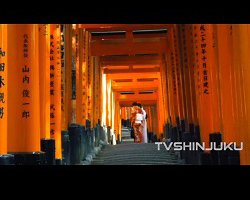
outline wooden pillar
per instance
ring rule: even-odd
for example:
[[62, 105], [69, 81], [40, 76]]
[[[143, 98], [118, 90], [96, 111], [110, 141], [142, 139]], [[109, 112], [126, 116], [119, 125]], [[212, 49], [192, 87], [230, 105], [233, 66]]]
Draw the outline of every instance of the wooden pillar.
[[[245, 137], [245, 142], [244, 140], [246, 154], [247, 158], [246, 160], [246, 164], [250, 165], [250, 136], [249, 132], [250, 130], [249, 126], [250, 122], [250, 85], [250, 79], [249, 81], [250, 75], [250, 66], [249, 62], [250, 62], [249, 56], [250, 50], [250, 26], [248, 23], [247, 25], [243, 25], [243, 30], [246, 31], [245, 35], [242, 39], [244, 42], [245, 43], [244, 39], [247, 38], [248, 44], [248, 45], [245, 44], [247, 51], [244, 52], [243, 56], [244, 56], [243, 75], [243, 79], [245, 86], [245, 93], [246, 105], [247, 123], [244, 125], [247, 125], [247, 131], [244, 133]], [[240, 145], [239, 143], [238, 145]]]
[[93, 57], [93, 91], [92, 95], [93, 101], [92, 99], [93, 104], [92, 108], [93, 112], [93, 121], [94, 125], [98, 123], [98, 119], [100, 119], [100, 91], [100, 65], [99, 58], [97, 57]]
[[235, 24], [230, 27], [230, 35], [229, 37], [233, 44], [230, 49], [232, 51], [234, 67], [234, 72], [233, 77], [234, 83], [235, 111], [236, 141], [238, 145], [241, 142], [243, 142], [244, 146], [243, 150], [240, 153], [240, 160], [241, 164], [249, 164], [249, 146], [248, 142], [249, 124], [248, 114], [249, 110], [249, 93], [248, 95], [249, 88], [248, 84], [249, 84], [249, 69], [249, 56], [248, 29], [247, 25], [239, 24]]
[[175, 67], [176, 85], [176, 86], [178, 102], [178, 116], [181, 123], [181, 120], [184, 120], [184, 106], [182, 82], [182, 72], [180, 59], [179, 42], [178, 34], [178, 30], [176, 25], [174, 25], [173, 32], [174, 51]]
[[83, 113], [84, 111], [83, 116], [84, 124], [86, 123], [86, 119], [88, 119], [88, 89], [89, 69], [89, 33], [86, 31], [84, 31], [83, 34], [83, 39], [84, 37], [83, 44], [84, 52], [83, 57], [84, 61], [83, 74]]
[[76, 75], [76, 123], [79, 124], [84, 124], [83, 113], [83, 86], [84, 68], [84, 40], [83, 29], [81, 28], [79, 28], [77, 36], [78, 48], [76, 59], [77, 59]]
[[157, 94], [158, 94], [157, 97], [157, 109], [158, 113], [157, 111], [158, 119], [158, 137], [160, 137], [160, 134], [163, 134], [164, 118], [165, 113], [164, 111], [164, 107], [163, 102], [164, 104], [163, 95], [163, 89], [162, 80], [160, 76], [159, 77], [158, 82], [159, 82]]
[[45, 139], [45, 140], [50, 138], [50, 25], [46, 24], [39, 24], [39, 74], [40, 96], [40, 123], [41, 131], [40, 133], [41, 139]]
[[183, 74], [183, 85], [184, 101], [184, 105], [185, 110], [184, 115], [185, 113], [185, 119], [187, 123], [186, 130], [186, 131], [190, 130], [188, 128], [190, 123], [194, 123], [193, 119], [192, 110], [192, 105], [191, 86], [189, 76], [190, 67], [188, 64], [189, 59], [191, 59], [188, 56], [186, 32], [187, 25], [182, 24], [179, 28], [180, 33], [181, 53], [181, 59]]
[[7, 126], [8, 112], [7, 108], [8, 104], [8, 95], [7, 91], [8, 87], [8, 68], [7, 55], [8, 57], [7, 51], [8, 53], [7, 44], [7, 29], [8, 25], [4, 24], [1, 24], [0, 27], [0, 154], [7, 154]]
[[131, 115], [131, 107], [127, 107], [127, 119], [130, 119]]
[[217, 42], [218, 46], [219, 68], [218, 66], [220, 78], [219, 80], [220, 82], [221, 108], [222, 118], [222, 137], [223, 141], [227, 142], [227, 143], [235, 141], [235, 136], [236, 132], [235, 125], [235, 114], [234, 105], [233, 100], [234, 102], [233, 89], [233, 59], [231, 58], [230, 51], [230, 43], [229, 36], [231, 31], [230, 29], [230, 25], [222, 24], [218, 24], [217, 27]]
[[118, 123], [119, 121], [118, 125], [118, 129], [117, 132], [118, 130], [117, 135], [118, 137], [117, 138], [118, 142], [121, 142], [122, 136], [122, 129], [120, 121], [121, 123], [121, 115], [120, 111], [121, 107], [119, 103], [120, 102], [115, 99], [114, 100], [114, 104], [117, 103], [117, 107], [119, 108], [117, 108], [119, 112], [118, 119]]
[[111, 126], [111, 115], [112, 111], [111, 102], [111, 78], [110, 80], [109, 75], [107, 75], [106, 78], [107, 85], [106, 86], [106, 99], [107, 97], [106, 104], [106, 111], [107, 113], [106, 118], [106, 122], [107, 126]]
[[102, 74], [102, 114], [101, 125], [103, 126], [107, 126], [107, 109], [106, 111], [107, 103], [107, 93], [106, 84], [107, 86], [106, 78], [106, 74]]
[[[171, 68], [170, 55], [171, 54], [167, 53], [163, 55], [163, 59], [162, 63], [165, 75], [165, 83], [164, 83], [166, 90], [166, 101], [167, 111], [166, 115], [167, 117], [166, 119], [168, 124], [171, 124], [171, 115], [173, 114], [172, 109], [173, 111], [172, 102], [171, 85], [171, 79], [172, 77], [170, 76], [171, 72]], [[168, 48], [168, 52], [170, 52], [169, 50]], [[169, 49], [169, 44], [168, 47]]]
[[177, 126], [176, 121], [177, 116], [179, 115], [178, 106], [177, 89], [176, 80], [176, 76], [175, 69], [176, 71], [175, 62], [174, 52], [173, 37], [173, 30], [171, 29], [170, 28], [168, 37], [168, 41], [167, 57], [167, 71], [169, 95], [169, 99], [170, 109], [171, 125], [174, 127], [176, 127]]
[[196, 31], [194, 35], [196, 54], [195, 52], [197, 63], [196, 61], [197, 86], [197, 90], [200, 107], [199, 105], [200, 112], [199, 113], [201, 132], [201, 141], [205, 143], [206, 147], [209, 147], [209, 134], [216, 133], [221, 131], [220, 127], [221, 125], [219, 109], [218, 88], [217, 70], [216, 69], [218, 66], [216, 62], [216, 57], [214, 35], [214, 30], [211, 24], [202, 24], [193, 26]]
[[94, 85], [94, 61], [93, 57], [89, 56], [89, 60], [88, 75], [89, 76], [88, 79], [88, 118], [91, 122], [91, 126], [92, 128], [94, 124], [93, 120], [94, 118], [93, 119], [93, 114], [94, 108], [93, 110], [94, 104], [94, 97], [93, 93]]
[[65, 91], [64, 110], [62, 111], [63, 125], [65, 127], [62, 127], [63, 130], [67, 130], [71, 119], [70, 117], [71, 111], [71, 107], [72, 99], [71, 101], [72, 95], [72, 25], [70, 24], [65, 24], [65, 37], [64, 35], [65, 41]]
[[116, 140], [119, 141], [119, 129], [121, 124], [122, 114], [121, 108], [119, 104], [119, 101], [116, 100], [116, 97], [117, 93], [112, 91], [111, 92], [111, 104], [112, 110], [111, 117], [112, 129], [115, 131], [116, 135]]
[[76, 24], [72, 24], [72, 80], [71, 85], [72, 83], [71, 89], [72, 87], [71, 105], [70, 124], [75, 124], [76, 122], [76, 118], [78, 114], [78, 112], [76, 109], [77, 93], [78, 93], [77, 89], [79, 89], [78, 74], [79, 76], [79, 58], [77, 58], [78, 50], [78, 25]]
[[100, 108], [100, 125], [103, 126], [103, 118], [104, 112], [104, 108], [103, 104], [104, 106], [103, 100], [104, 102], [104, 93], [103, 93], [105, 85], [104, 87], [103, 82], [103, 74], [102, 63], [100, 59], [100, 64], [99, 68], [100, 72], [100, 80], [99, 84], [100, 90], [100, 106], [99, 104]]
[[50, 132], [51, 138], [55, 138], [55, 158], [59, 160], [63, 159], [62, 158], [61, 139], [61, 67], [60, 40], [60, 25], [56, 24], [51, 24], [50, 27], [50, 32], [51, 30], [50, 37], [50, 75], [51, 73], [50, 80]]
[[92, 96], [91, 94], [92, 103], [91, 107], [92, 119], [93, 126], [95, 126], [96, 122], [96, 95], [97, 88], [98, 86], [96, 85], [97, 81], [96, 71], [97, 73], [96, 66], [96, 57], [92, 57], [92, 63], [93, 61], [92, 66]]
[[61, 128], [64, 132], [65, 131], [67, 130], [66, 119], [66, 99], [66, 92], [65, 94], [66, 88], [66, 72], [65, 55], [66, 52], [65, 47], [65, 34], [66, 26], [65, 24], [61, 24], [61, 59]]
[[90, 46], [91, 36], [89, 32], [87, 32], [88, 36], [87, 39], [88, 39], [87, 43], [88, 47], [87, 62], [88, 62], [87, 73], [87, 120], [88, 118], [91, 122], [91, 127], [93, 127], [93, 57], [91, 57], [90, 52]]
[[126, 118], [125, 107], [121, 107], [121, 119], [125, 119]]
[[152, 121], [152, 132], [155, 134], [157, 134], [157, 120], [156, 109], [156, 105], [155, 105], [151, 107], [151, 111]]
[[[195, 127], [199, 126], [199, 121], [198, 117], [197, 104], [198, 95], [196, 92], [196, 85], [197, 87], [195, 80], [196, 82], [196, 70], [195, 70], [197, 66], [196, 61], [197, 61], [195, 53], [196, 51], [194, 48], [194, 35], [195, 33], [191, 24], [187, 25], [185, 25], [186, 27], [186, 41], [187, 57], [188, 66], [187, 71], [188, 69], [188, 75], [187, 79], [189, 79], [190, 96], [191, 110], [192, 120], [194, 124]], [[186, 71], [186, 66], [185, 68], [185, 73]], [[187, 88], [188, 90], [188, 85]]]
[[[75, 33], [75, 37], [74, 35], [75, 41], [75, 46], [74, 53], [75, 59], [74, 57], [75, 63], [75, 81], [76, 79], [75, 86], [75, 104], [74, 108], [75, 118], [75, 122], [78, 124], [82, 124], [82, 65], [81, 67], [82, 61], [82, 54], [80, 57], [80, 52], [82, 52], [82, 43], [81, 45], [82, 36], [80, 39], [80, 31], [79, 26], [80, 25], [76, 24]], [[81, 61], [80, 59], [81, 56]]]
[[163, 105], [164, 119], [164, 123], [167, 123], [170, 115], [169, 106], [168, 88], [167, 71], [167, 64], [165, 55], [162, 55], [162, 58], [160, 68], [161, 72], [160, 73], [162, 93], [163, 95]]
[[[10, 24], [8, 27], [8, 52], [10, 52], [8, 55], [8, 90], [12, 95], [8, 96], [8, 120], [7, 124], [8, 128], [8, 152], [22, 156], [28, 156], [34, 157], [38, 154], [40, 155], [40, 111], [39, 88], [39, 76], [38, 43], [38, 25], [30, 24]], [[38, 162], [35, 160], [29, 159], [29, 162]]]

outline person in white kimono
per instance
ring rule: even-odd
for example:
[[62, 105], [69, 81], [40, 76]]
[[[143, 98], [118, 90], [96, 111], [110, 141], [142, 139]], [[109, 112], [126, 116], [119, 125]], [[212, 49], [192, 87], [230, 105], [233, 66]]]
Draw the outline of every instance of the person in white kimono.
[[143, 135], [143, 141], [144, 143], [148, 143], [147, 130], [147, 124], [146, 117], [147, 119], [146, 115], [147, 116], [146, 112], [143, 108], [141, 104], [139, 104], [139, 106], [142, 110], [143, 114], [142, 112], [143, 116], [143, 122], [142, 120], [143, 127], [143, 132], [142, 130]]

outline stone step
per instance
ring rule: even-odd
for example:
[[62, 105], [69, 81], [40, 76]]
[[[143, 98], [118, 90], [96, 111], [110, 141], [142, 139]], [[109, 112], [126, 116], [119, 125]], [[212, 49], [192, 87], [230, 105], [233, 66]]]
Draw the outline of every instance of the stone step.
[[121, 143], [123, 144], [113, 145], [109, 145], [99, 153], [95, 159], [93, 160], [92, 165], [176, 165], [183, 164], [183, 162], [180, 162], [175, 154], [162, 148], [159, 150], [157, 150], [157, 146], [153, 143], [142, 143], [138, 144], [133, 142], [133, 138], [125, 143], [127, 141], [125, 140]]

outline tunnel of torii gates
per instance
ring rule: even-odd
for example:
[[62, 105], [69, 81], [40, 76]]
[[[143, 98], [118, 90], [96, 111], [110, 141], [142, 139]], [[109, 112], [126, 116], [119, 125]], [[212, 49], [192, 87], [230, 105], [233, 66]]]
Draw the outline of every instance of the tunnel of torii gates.
[[[141, 102], [148, 115], [148, 131], [153, 133], [157, 142], [169, 137], [177, 138], [180, 131], [194, 136], [198, 140], [207, 144], [212, 140], [219, 140], [227, 143], [234, 142], [243, 142], [244, 147], [240, 154], [240, 164], [250, 164], [250, 25], [242, 24], [0, 24], [0, 158], [15, 157], [21, 163], [27, 163], [27, 159], [38, 159], [43, 152], [42, 145], [54, 141], [55, 145], [55, 160], [58, 165], [62, 160], [62, 133], [67, 131], [72, 124], [87, 126], [87, 121], [92, 129], [97, 124], [110, 130], [116, 136], [116, 142], [121, 141], [121, 120], [127, 120], [130, 116], [130, 108], [133, 102]], [[203, 156], [210, 154], [209, 150], [205, 150]]]

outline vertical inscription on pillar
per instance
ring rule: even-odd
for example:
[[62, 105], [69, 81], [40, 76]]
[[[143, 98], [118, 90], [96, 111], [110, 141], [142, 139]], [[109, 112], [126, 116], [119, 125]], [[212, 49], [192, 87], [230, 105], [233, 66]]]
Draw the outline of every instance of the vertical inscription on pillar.
[[173, 30], [174, 36], [174, 47], [175, 51], [174, 52], [175, 56], [176, 70], [176, 78], [177, 86], [179, 87], [181, 86], [180, 81], [180, 75], [179, 66], [180, 68], [179, 64], [178, 53], [177, 47], [178, 49], [177, 41], [177, 37], [175, 29]]
[[176, 95], [177, 87], [176, 88], [176, 83], [175, 68], [174, 57], [174, 53], [175, 52], [171, 51], [171, 55], [170, 56], [172, 57], [170, 57], [172, 69], [172, 73], [173, 87], [174, 94]]
[[55, 139], [55, 147], [56, 147], [55, 151], [56, 155], [55, 154], [56, 159], [60, 159], [61, 157], [61, 67], [62, 69], [61, 60], [61, 35], [60, 26], [58, 23], [57, 25], [51, 24], [50, 43], [50, 72], [51, 76], [50, 77], [50, 134], [51, 138]]
[[82, 83], [83, 81], [82, 88], [83, 86], [82, 91], [82, 107], [83, 111], [82, 109], [83, 115], [82, 115], [83, 117], [83, 122], [85, 122], [86, 116], [86, 93], [87, 95], [86, 88], [86, 75], [87, 59], [87, 47], [86, 32], [83, 32], [83, 61], [84, 65], [83, 63], [82, 76]]
[[3, 91], [6, 91], [6, 83], [5, 81], [7, 80], [6, 73], [6, 67], [4, 59], [5, 57], [5, 52], [2, 48], [1, 46], [0, 48], [0, 120], [4, 118], [5, 114], [3, 113], [7, 110], [6, 109], [5, 92]]
[[[54, 54], [54, 47], [55, 49], [54, 39], [55, 37], [54, 32], [52, 32], [50, 35], [50, 95], [52, 100], [55, 93], [54, 83], [55, 79], [55, 70], [54, 59], [55, 61]], [[55, 120], [54, 122], [55, 116], [55, 108], [54, 101], [51, 101], [50, 108], [50, 122], [51, 120], [50, 127], [50, 132], [51, 138], [54, 138], [55, 130], [54, 126], [55, 124]], [[51, 30], [53, 31], [53, 29]]]
[[22, 118], [26, 119], [30, 117], [30, 109], [29, 111], [31, 93], [29, 89], [30, 79], [30, 66], [28, 66], [29, 53], [28, 46], [29, 48], [28, 42], [29, 44], [29, 36], [28, 34], [24, 34], [23, 37], [23, 49], [24, 65], [21, 72], [22, 72], [22, 83], [23, 87], [22, 94], [22, 107], [23, 109], [22, 114]]
[[64, 107], [65, 91], [65, 25], [62, 24], [61, 27], [61, 111], [64, 111]]
[[199, 44], [198, 37], [197, 25], [194, 25], [193, 30], [193, 39], [194, 37], [193, 42], [194, 46], [195, 58], [195, 69], [196, 75], [195, 73], [196, 79], [196, 81], [198, 93], [199, 95], [201, 94], [200, 87], [200, 73], [199, 68], [200, 70], [199, 63], [199, 58], [200, 52], [198, 50], [198, 42]]
[[7, 152], [7, 117], [8, 119], [7, 106], [8, 99], [7, 92], [7, 70], [8, 72], [7, 63], [7, 25], [5, 24], [0, 24], [0, 126], [1, 130], [0, 135], [0, 154], [6, 154]]
[[[189, 47], [191, 52], [194, 52], [194, 46], [193, 31], [193, 27], [191, 24], [189, 27], [189, 39], [190, 45]], [[195, 68], [195, 57], [194, 55], [196, 54], [192, 53], [191, 54], [191, 58], [192, 62], [191, 60], [192, 65], [192, 69], [194, 72]]]
[[183, 53], [183, 63], [185, 68], [187, 69], [188, 67], [188, 62], [187, 49], [186, 34], [185, 24], [184, 26], [183, 24], [181, 29], [182, 33], [182, 39]]
[[71, 98], [72, 100], [76, 100], [76, 25], [72, 25], [72, 67], [71, 71], [72, 70], [71, 87], [72, 95], [71, 93]]
[[60, 115], [61, 117], [61, 104], [60, 106], [61, 99], [61, 95], [60, 97], [61, 91], [60, 92], [61, 86], [61, 64], [60, 59], [61, 61], [61, 56], [60, 49], [61, 51], [60, 30], [60, 26], [58, 25], [52, 25], [51, 27], [50, 42], [50, 132], [51, 138], [53, 138], [57, 139], [58, 130], [60, 133], [61, 120]]
[[207, 53], [206, 46], [207, 48], [206, 39], [206, 32], [205, 25], [201, 24], [203, 25], [200, 25], [200, 29], [201, 45], [200, 43], [201, 47], [201, 52], [202, 58], [201, 56], [202, 63], [201, 61], [202, 66], [202, 70], [203, 84], [203, 94], [209, 94], [209, 87], [208, 78], [207, 61], [206, 63], [207, 57]]
[[80, 62], [79, 61], [79, 52], [78, 54], [79, 46], [79, 36], [78, 32], [76, 32], [75, 37], [75, 42], [76, 42], [75, 46], [76, 50], [75, 51], [76, 63]]

